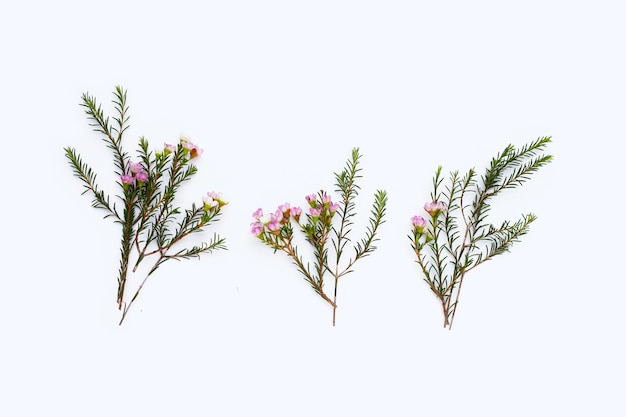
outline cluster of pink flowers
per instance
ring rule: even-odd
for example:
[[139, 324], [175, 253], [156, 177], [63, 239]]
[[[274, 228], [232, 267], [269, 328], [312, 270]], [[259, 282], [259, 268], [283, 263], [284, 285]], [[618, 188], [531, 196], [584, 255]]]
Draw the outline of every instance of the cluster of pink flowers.
[[[446, 209], [445, 204], [442, 202], [431, 201], [433, 202], [428, 202], [424, 205], [424, 209], [431, 217], [435, 218]], [[421, 216], [415, 216], [411, 217], [411, 222], [414, 228], [420, 235], [424, 233], [427, 227], [427, 221]]]
[[135, 184], [135, 179], [140, 187], [144, 182], [148, 180], [148, 174], [145, 169], [141, 163], [137, 163], [130, 161], [129, 164], [129, 174], [125, 174], [120, 177], [122, 184], [126, 187]]
[[[180, 140], [180, 145], [182, 146], [184, 154], [190, 159], [192, 159], [201, 156], [204, 151], [195, 144], [186, 139], [181, 137]], [[176, 152], [176, 145], [165, 143], [162, 150], [157, 150], [156, 154], [158, 158], [162, 155], [166, 156], [172, 153]]]
[[306, 196], [305, 198], [308, 203], [310, 207], [309, 212], [312, 218], [315, 219], [324, 213], [332, 217], [339, 207], [339, 204], [333, 203], [329, 195], [324, 193], [321, 197], [321, 201], [318, 200], [316, 194], [311, 194]]
[[229, 203], [222, 195], [222, 193], [214, 192], [216, 191], [212, 191], [207, 193], [207, 195], [203, 197], [203, 206], [205, 212], [221, 207]]
[[284, 204], [280, 205], [274, 213], [264, 214], [262, 209], [260, 208], [255, 211], [252, 216], [255, 221], [251, 225], [251, 233], [255, 236], [260, 236], [265, 229], [272, 233], [278, 234], [281, 227], [288, 223], [292, 217], [298, 223], [303, 209], [299, 207], [291, 207], [289, 202]]
[[[289, 203], [284, 203], [278, 207], [274, 213], [264, 214], [261, 208], [257, 209], [252, 216], [255, 221], [251, 223], [251, 233], [255, 236], [259, 237], [265, 230], [275, 234], [279, 234], [281, 228], [289, 222], [292, 217], [298, 224], [303, 210], [299, 207], [291, 207]], [[304, 197], [309, 206], [309, 214], [314, 222], [322, 215], [332, 218], [333, 214], [339, 209], [339, 204], [333, 203], [330, 196], [324, 193], [319, 200], [317, 194], [311, 194]]]

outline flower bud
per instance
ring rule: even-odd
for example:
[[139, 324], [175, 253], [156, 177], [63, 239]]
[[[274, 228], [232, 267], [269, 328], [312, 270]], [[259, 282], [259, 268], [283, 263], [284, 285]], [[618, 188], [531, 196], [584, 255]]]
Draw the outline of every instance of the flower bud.
[[410, 219], [414, 227], [418, 234], [422, 234], [426, 225], [427, 224], [425, 219], [421, 216], [414, 216]]
[[313, 207], [312, 206], [309, 210], [310, 214], [313, 218], [316, 218], [320, 216], [321, 212], [321, 208]]
[[136, 174], [135, 177], [139, 185], [141, 185], [146, 181], [148, 180], [148, 173], [144, 172], [146, 171], [141, 171]]
[[316, 207], [317, 203], [317, 197], [315, 194], [311, 194], [306, 196], [305, 195], [305, 199], [308, 203], [310, 207]]
[[292, 217], [297, 221], [295, 222], [299, 222], [299, 219], [302, 212], [302, 209], [299, 207], [293, 207], [290, 209], [290, 213]]
[[123, 176], [122, 174], [120, 178], [125, 190], [126, 189], [131, 185], [134, 184], [134, 177], [130, 175], [124, 174]]

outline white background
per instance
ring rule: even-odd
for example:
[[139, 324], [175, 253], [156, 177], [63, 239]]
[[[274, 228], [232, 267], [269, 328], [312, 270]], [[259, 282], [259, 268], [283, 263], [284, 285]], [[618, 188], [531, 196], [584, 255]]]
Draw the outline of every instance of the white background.
[[[8, 2], [0, 7], [0, 118], [4, 147], [1, 216], [3, 222], [0, 288], [0, 414], [8, 416], [493, 416], [624, 416], [623, 214], [621, 157], [625, 132], [626, 82], [624, 11], [618, 1], [437, 2], [431, 1], [330, 1], [84, 2]], [[108, 109], [117, 83], [127, 89], [132, 121], [125, 148], [132, 152], [143, 134], [156, 146], [185, 134], [206, 150], [197, 163], [200, 172], [180, 194], [184, 202], [198, 201], [207, 190], [221, 190], [231, 201], [213, 230], [226, 237], [229, 249], [187, 262], [165, 264], [149, 281], [122, 328], [115, 303], [120, 229], [91, 206], [65, 159], [62, 147], [74, 146], [99, 174], [101, 187], [115, 195], [110, 152], [88, 125], [79, 103], [82, 92], [94, 94]], [[529, 234], [507, 254], [479, 267], [467, 278], [453, 330], [443, 330], [439, 305], [422, 280], [408, 241], [411, 215], [422, 213], [434, 169], [482, 169], [508, 142], [519, 146], [546, 134], [554, 137], [548, 151], [556, 158], [522, 188], [505, 193], [494, 203], [494, 222], [531, 211], [539, 215]], [[388, 218], [381, 231], [378, 251], [356, 265], [355, 272], [340, 282], [337, 327], [331, 327], [331, 311], [298, 274], [284, 254], [274, 254], [249, 234], [250, 214], [260, 206], [268, 212], [284, 201], [304, 205], [303, 195], [333, 186], [333, 172], [340, 170], [355, 145], [361, 148], [364, 179], [355, 236], [363, 230], [374, 190], [384, 187], [389, 193]], [[134, 286], [142, 276], [130, 276]]]

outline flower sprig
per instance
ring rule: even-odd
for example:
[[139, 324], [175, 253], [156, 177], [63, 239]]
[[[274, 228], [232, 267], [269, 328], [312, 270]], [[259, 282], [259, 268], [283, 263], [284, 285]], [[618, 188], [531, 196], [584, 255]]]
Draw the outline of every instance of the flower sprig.
[[[95, 131], [103, 135], [102, 139], [113, 153], [114, 172], [121, 192], [116, 196], [121, 203], [121, 210], [111, 201], [110, 196], [98, 187], [94, 171], [84, 162], [74, 148], [65, 147], [65, 154], [76, 176], [83, 182], [84, 192], [93, 195], [92, 206], [106, 212], [105, 218], [110, 217], [122, 226], [121, 253], [118, 281], [117, 304], [122, 313], [120, 325], [149, 277], [165, 262], [172, 259], [180, 260], [198, 257], [203, 253], [225, 248], [225, 240], [216, 234], [209, 241], [187, 248], [178, 248], [181, 241], [192, 233], [199, 232], [218, 219], [222, 207], [228, 203], [219, 193], [208, 192], [200, 205], [192, 204], [190, 209], [182, 210], [174, 204], [176, 193], [182, 184], [192, 178], [197, 172], [197, 167], [191, 162], [203, 153], [202, 149], [185, 138], [181, 138], [178, 144], [164, 144], [164, 148], [152, 151], [147, 140], [141, 136], [137, 150], [138, 160], [133, 161], [122, 146], [123, 134], [128, 128], [128, 108], [126, 102], [127, 92], [117, 85], [114, 92], [115, 97], [114, 104], [116, 115], [112, 121], [104, 113], [96, 98], [86, 93], [82, 95], [82, 105]], [[127, 301], [125, 295], [128, 271], [130, 267], [133, 249], [136, 257], [131, 271], [135, 272], [145, 258], [154, 255], [156, 259], [131, 299]]]
[[444, 317], [444, 327], [451, 328], [458, 305], [460, 293], [465, 275], [482, 263], [510, 250], [511, 246], [529, 231], [529, 226], [537, 217], [532, 213], [524, 214], [518, 221], [504, 221], [499, 226], [488, 223], [487, 218], [492, 198], [504, 190], [520, 186], [541, 167], [552, 161], [553, 156], [540, 154], [551, 141], [551, 137], [542, 137], [519, 149], [510, 144], [492, 160], [484, 175], [479, 178], [475, 170], [471, 169], [463, 177], [456, 171], [452, 172], [445, 186], [441, 166], [437, 169], [433, 181], [432, 201], [425, 204], [424, 209], [428, 214], [426, 218], [416, 215], [411, 218], [412, 232], [409, 237], [425, 280], [441, 304]]
[[[340, 196], [339, 202], [335, 202], [325, 190], [304, 197], [309, 208], [305, 211], [297, 206], [292, 207], [289, 203], [281, 204], [274, 213], [265, 214], [261, 208], [255, 211], [252, 216], [254, 220], [251, 224], [251, 233], [275, 251], [285, 252], [291, 259], [305, 279], [312, 287], [333, 309], [333, 327], [336, 321], [337, 293], [339, 279], [352, 271], [356, 262], [372, 253], [377, 247], [373, 244], [378, 240], [376, 236], [379, 227], [384, 221], [387, 199], [387, 192], [383, 190], [376, 191], [368, 226], [363, 239], [352, 244], [353, 256], [346, 260], [344, 253], [349, 242], [356, 208], [355, 201], [360, 188], [355, 181], [361, 178], [359, 164], [360, 158], [359, 149], [355, 148], [344, 169], [340, 173], [335, 173], [336, 189]], [[313, 253], [312, 268], [310, 262], [306, 262], [299, 253], [297, 245], [294, 241], [294, 229], [301, 230], [305, 239], [312, 247]], [[333, 294], [329, 295], [324, 289], [325, 279], [329, 274], [334, 283]]]

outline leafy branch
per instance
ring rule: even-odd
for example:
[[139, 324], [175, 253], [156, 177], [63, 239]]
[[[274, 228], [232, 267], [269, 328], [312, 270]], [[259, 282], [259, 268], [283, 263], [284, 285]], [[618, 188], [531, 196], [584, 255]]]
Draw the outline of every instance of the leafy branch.
[[[352, 271], [356, 262], [372, 253], [376, 248], [377, 235], [380, 225], [384, 222], [387, 200], [387, 193], [379, 189], [375, 194], [368, 226], [364, 238], [353, 243], [350, 236], [356, 211], [356, 200], [360, 188], [356, 181], [361, 178], [359, 164], [361, 156], [358, 148], [355, 148], [342, 171], [335, 173], [335, 190], [340, 196], [339, 202], [333, 202], [331, 196], [323, 190], [305, 197], [309, 208], [303, 217], [301, 207], [291, 207], [290, 203], [281, 204], [275, 212], [267, 215], [259, 208], [253, 215], [254, 221], [251, 225], [251, 233], [275, 251], [283, 251], [289, 256], [300, 273], [322, 299], [333, 307], [333, 327], [336, 321], [337, 293], [339, 279]], [[292, 221], [303, 234], [306, 241], [311, 245], [313, 254], [312, 262], [305, 262], [293, 240], [294, 232]], [[334, 282], [332, 298], [324, 289], [324, 279], [328, 274]], [[355, 254], [346, 261], [344, 255], [349, 243]]]
[[458, 305], [460, 293], [466, 273], [488, 260], [509, 251], [512, 245], [528, 232], [531, 224], [537, 217], [532, 213], [524, 214], [516, 221], [504, 221], [498, 227], [487, 221], [492, 198], [505, 190], [520, 187], [541, 167], [552, 161], [553, 157], [542, 153], [551, 141], [551, 137], [542, 137], [518, 149], [511, 145], [507, 146], [491, 160], [484, 174], [478, 178], [475, 170], [471, 169], [463, 177], [456, 171], [451, 172], [447, 181], [443, 176], [441, 166], [435, 171], [431, 201], [423, 206], [428, 215], [428, 220], [421, 216], [415, 216], [411, 219], [413, 224], [412, 233], [409, 237], [425, 281], [438, 298], [444, 314], [444, 327], [451, 328]]
[[[120, 178], [116, 183], [119, 188], [117, 199], [121, 202], [122, 212], [118, 212], [115, 203], [111, 204], [109, 195], [99, 188], [96, 181], [97, 177], [92, 168], [84, 162], [74, 148], [65, 147], [65, 154], [75, 174], [83, 184], [83, 194], [89, 193], [93, 196], [92, 206], [106, 211], [105, 217], [111, 217], [122, 226], [122, 232], [118, 278], [117, 304], [122, 313], [120, 326], [149, 276], [163, 263], [172, 259], [177, 260], [199, 258], [201, 254], [225, 248], [225, 240], [216, 235], [209, 241], [187, 248], [177, 248], [183, 239], [202, 230], [218, 219], [222, 207], [228, 203], [219, 193], [209, 192], [203, 199], [203, 204], [199, 206], [192, 204], [191, 209], [183, 210], [174, 204], [176, 193], [182, 184], [192, 178], [197, 172], [197, 168], [191, 161], [204, 151], [183, 137], [177, 145], [165, 144], [164, 149], [151, 151], [148, 142], [144, 137], [140, 138], [137, 152], [139, 162], [133, 162], [123, 147], [123, 137], [128, 128], [129, 110], [126, 91], [117, 85], [115, 89], [113, 103], [115, 114], [111, 121], [95, 98], [87, 93], [83, 94], [81, 103], [94, 130], [102, 135], [102, 139], [113, 154], [114, 173]], [[125, 301], [125, 292], [130, 261], [134, 249], [136, 260], [132, 271], [135, 272], [144, 259], [153, 255], [157, 258], [130, 301]]]

